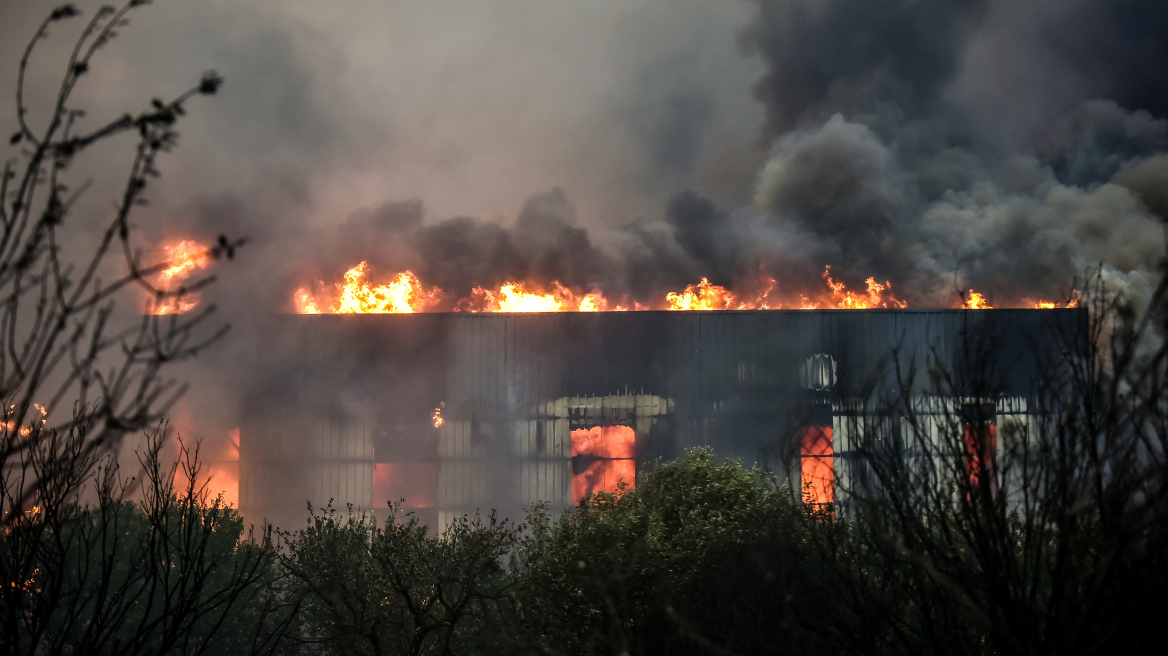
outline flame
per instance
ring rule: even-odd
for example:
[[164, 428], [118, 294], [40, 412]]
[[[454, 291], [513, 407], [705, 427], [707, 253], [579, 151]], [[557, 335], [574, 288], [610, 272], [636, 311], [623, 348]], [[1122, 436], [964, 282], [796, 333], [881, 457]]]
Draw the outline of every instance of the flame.
[[[328, 313], [407, 313], [422, 312], [439, 302], [442, 292], [437, 287], [426, 290], [417, 276], [409, 270], [396, 274], [390, 282], [372, 287], [366, 279], [367, 262], [363, 261], [344, 274], [344, 283], [336, 283], [336, 300], [328, 309]], [[317, 301], [307, 288], [299, 288], [294, 295], [294, 304], [299, 314], [322, 314]]]
[[460, 300], [455, 306], [455, 311], [482, 312], [508, 312], [512, 313], [576, 311], [585, 312], [626, 311], [626, 306], [611, 303], [599, 290], [581, 294], [566, 287], [557, 281], [552, 281], [552, 292], [529, 291], [525, 283], [511, 281], [503, 283], [496, 291], [476, 286], [467, 297]]
[[556, 294], [544, 294], [527, 291], [523, 283], [516, 283], [512, 282], [502, 285], [496, 293], [479, 287], [472, 290], [471, 298], [478, 298], [483, 300], [482, 309], [469, 311], [504, 312], [558, 312], [564, 310], [564, 305], [562, 301], [556, 298]]
[[305, 288], [301, 288], [296, 291], [294, 298], [298, 314], [321, 314], [321, 310], [318, 308], [316, 303], [310, 292]]
[[983, 295], [970, 289], [968, 293], [968, 297], [962, 306], [966, 309], [976, 310], [985, 309], [993, 309]]
[[721, 310], [734, 309], [736, 302], [735, 295], [724, 287], [710, 283], [708, 279], [703, 276], [697, 285], [689, 285], [681, 293], [667, 292], [666, 299], [669, 310], [682, 311], [705, 310]]
[[[13, 416], [15, 412], [16, 405], [11, 405], [8, 410], [4, 413], [4, 420], [0, 422], [0, 429], [17, 432], [20, 437], [28, 437], [33, 432], [33, 425], [19, 425]], [[43, 425], [47, 423], [47, 409], [42, 405], [38, 403], [34, 403], [34, 408], [41, 413], [40, 423]]]
[[[737, 295], [724, 287], [710, 283], [706, 277], [701, 278], [697, 285], [689, 285], [681, 292], [667, 292], [666, 297], [667, 309], [679, 311], [730, 310], [749, 310], [772, 309], [770, 295], [777, 286], [777, 280], [764, 271], [760, 270], [759, 276], [752, 286], [757, 290], [748, 298]], [[781, 303], [774, 303], [773, 309], [781, 309]]]
[[[865, 280], [867, 291], [866, 297], [847, 290], [843, 282], [834, 280], [830, 275], [830, 265], [827, 265], [822, 275], [826, 282], [838, 309], [858, 309], [881, 308], [894, 307], [903, 309], [907, 307], [907, 302], [898, 300], [891, 292], [891, 282], [886, 281], [883, 285], [877, 282], [874, 277], [869, 277]], [[883, 298], [883, 293], [887, 288], [889, 292], [888, 299]]]
[[433, 422], [433, 426], [436, 428], [440, 428], [445, 422], [444, 418], [442, 416], [441, 411], [441, 407], [437, 407], [432, 413], [431, 418]]
[[[1029, 306], [1035, 309], [1077, 308], [1079, 306], [1080, 296], [1078, 290], [1073, 290], [1064, 303], [1053, 301], [1040, 300]], [[1025, 299], [1028, 303], [1030, 299]]]
[[[618, 425], [614, 426], [598, 426], [587, 429], [580, 428], [571, 431], [571, 456], [580, 460], [573, 462], [572, 491], [573, 504], [577, 504], [586, 495], [598, 492], [616, 493], [620, 491], [620, 482], [626, 483], [626, 489], [635, 488], [635, 430], [628, 426]], [[576, 468], [577, 462], [585, 466], [580, 472]]]
[[[757, 291], [747, 297], [739, 296], [724, 287], [710, 283], [707, 278], [702, 278], [698, 284], [687, 286], [682, 292], [668, 292], [666, 298], [669, 310], [741, 310], [782, 309], [783, 303], [773, 298], [772, 293], [778, 286], [776, 279], [764, 271], [760, 271], [759, 277], [752, 285]], [[840, 309], [861, 309], [887, 307], [906, 308], [907, 302], [896, 299], [891, 292], [891, 282], [880, 284], [871, 276], [866, 281], [867, 294], [859, 294], [847, 290], [844, 283], [831, 277], [829, 264], [822, 274], [827, 286], [827, 293], [816, 301], [805, 294], [799, 294], [798, 301], [790, 304], [799, 309], [811, 310], [823, 307], [832, 307]]]
[[[182, 240], [174, 244], [165, 245], [160, 248], [166, 267], [157, 274], [155, 288], [166, 291], [175, 291], [188, 277], [209, 265], [210, 261], [209, 248], [192, 240]], [[174, 296], [169, 296], [159, 299], [153, 293], [148, 301], [147, 312], [157, 315], [181, 314], [193, 310], [200, 302], [200, 294], [195, 291]]]
[[163, 247], [166, 252], [169, 266], [158, 275], [161, 282], [169, 282], [176, 279], [183, 280], [195, 271], [204, 268], [208, 262], [208, 252], [207, 248], [191, 240], [184, 240], [175, 245]]
[[[577, 310], [581, 312], [627, 311], [628, 308], [621, 305], [614, 305], [610, 308], [610, 303], [606, 297], [599, 292], [595, 291], [582, 296], [577, 305]], [[635, 304], [636, 309], [646, 309], [639, 304]]]
[[[397, 272], [387, 283], [374, 286], [367, 280], [368, 264], [363, 261], [344, 274], [344, 281], [334, 285], [335, 292], [315, 295], [308, 287], [298, 288], [293, 295], [293, 306], [299, 314], [345, 313], [410, 313], [434, 311], [450, 311], [518, 313], [640, 311], [662, 308], [675, 311], [754, 310], [793, 308], [806, 310], [833, 309], [908, 308], [908, 303], [895, 297], [891, 281], [880, 282], [873, 276], [866, 277], [862, 291], [849, 290], [844, 282], [833, 276], [829, 264], [822, 272], [823, 288], [795, 294], [778, 294], [779, 282], [761, 266], [754, 280], [748, 280], [736, 290], [712, 283], [706, 276], [678, 291], [666, 292], [663, 304], [644, 304], [625, 295], [612, 301], [597, 289], [568, 288], [556, 280], [543, 287], [522, 281], [507, 281], [495, 288], [476, 286], [464, 297], [452, 303], [439, 287], [426, 287], [412, 271]], [[1015, 306], [1041, 309], [1079, 307], [1078, 293], [1074, 292], [1066, 302], [1023, 299]], [[971, 289], [960, 307], [968, 309], [993, 309], [984, 295]], [[178, 257], [170, 269], [174, 276], [183, 275], [207, 260], [204, 254], [202, 260]], [[189, 310], [198, 302], [197, 295], [174, 300], [175, 309], [163, 307], [160, 312]], [[189, 246], [176, 252], [180, 255], [191, 252]]]

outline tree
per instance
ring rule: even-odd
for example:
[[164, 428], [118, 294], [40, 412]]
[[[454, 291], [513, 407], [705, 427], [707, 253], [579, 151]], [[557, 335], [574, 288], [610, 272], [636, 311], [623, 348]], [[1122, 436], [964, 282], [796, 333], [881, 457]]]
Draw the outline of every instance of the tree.
[[243, 542], [243, 519], [220, 498], [208, 499], [205, 487], [196, 483], [199, 466], [197, 452], [183, 448], [181, 457], [187, 488], [174, 490], [176, 464], [165, 465], [161, 458], [165, 430], [153, 431], [139, 460], [143, 473], [141, 501], [125, 501], [129, 480], [120, 478], [112, 457], [104, 462], [95, 485], [96, 501], [90, 504], [64, 503], [60, 507], [45, 505], [34, 515], [9, 524], [0, 543], [0, 558], [8, 583], [0, 589], [0, 652], [12, 654], [138, 654], [263, 653], [280, 646], [279, 639], [295, 611], [272, 597], [280, 592], [270, 533]]
[[[0, 401], [5, 409], [0, 431], [0, 525], [9, 526], [36, 507], [75, 495], [103, 456], [119, 445], [122, 437], [155, 426], [185, 389], [164, 376], [167, 365], [192, 356], [222, 334], [226, 327], [209, 327], [213, 306], [192, 315], [157, 316], [147, 313], [126, 323], [115, 314], [115, 302], [133, 287], [144, 288], [160, 302], [180, 297], [212, 282], [210, 277], [176, 289], [155, 289], [149, 278], [169, 265], [143, 263], [130, 216], [141, 208], [149, 181], [159, 175], [155, 162], [178, 143], [175, 127], [191, 98], [215, 93], [222, 81], [216, 73], [207, 72], [197, 84], [167, 103], [156, 99], [138, 115], [126, 114], [91, 129], [82, 129], [85, 112], [73, 104], [72, 94], [80, 80], [92, 74], [96, 55], [114, 39], [131, 12], [149, 3], [145, 0], [131, 0], [121, 8], [101, 7], [83, 29], [71, 52], [51, 110], [41, 117], [30, 113], [26, 91], [29, 62], [52, 27], [80, 15], [72, 4], [54, 9], [41, 25], [21, 56], [16, 102], [18, 124], [9, 144], [20, 149], [19, 157], [6, 161], [0, 183]], [[77, 216], [74, 209], [89, 183], [71, 186], [66, 180], [69, 165], [77, 156], [123, 133], [137, 133], [137, 144], [127, 179], [109, 219]], [[231, 257], [242, 242], [223, 238], [206, 253], [213, 258]], [[66, 247], [84, 246], [81, 256], [66, 259]], [[83, 237], [96, 229], [94, 241]]]
[[[854, 538], [863, 550], [880, 556], [876, 576], [899, 582], [904, 613], [889, 629], [890, 643], [897, 651], [940, 653], [1107, 653], [1148, 650], [1160, 641], [1155, 618], [1168, 590], [1168, 350], [1163, 307], [1168, 281], [1161, 282], [1148, 307], [1137, 313], [1094, 281], [1090, 331], [1083, 335], [1044, 335], [1039, 338], [1064, 345], [1035, 382], [1025, 414], [1002, 414], [989, 426], [999, 395], [996, 373], [980, 363], [995, 362], [993, 340], [967, 343], [963, 375], [932, 367], [933, 386], [943, 397], [958, 398], [957, 389], [971, 390], [974, 414], [952, 402], [927, 408], [909, 398], [873, 399], [866, 412], [883, 420], [851, 428], [859, 443], [854, 460], [868, 475], [850, 486], [848, 515], [861, 529]], [[858, 606], [877, 602], [858, 587]], [[898, 387], [911, 390], [913, 382], [900, 375]]]
[[503, 568], [500, 560], [515, 547], [520, 529], [491, 515], [485, 520], [480, 516], [456, 518], [440, 535], [434, 536], [412, 516], [402, 518], [396, 506], [383, 527], [367, 514], [339, 514], [331, 507], [314, 513], [308, 529], [285, 537], [289, 548], [280, 561], [296, 582], [295, 587], [304, 600], [305, 632], [308, 642], [323, 645], [333, 654], [440, 654], [489, 653], [508, 640], [501, 634], [513, 615], [513, 579]]
[[834, 570], [839, 564], [831, 547], [844, 536], [827, 513], [800, 503], [798, 495], [760, 468], [744, 468], [737, 461], [720, 462], [710, 448], [699, 448], [679, 460], [661, 465], [632, 490], [591, 496], [553, 525], [537, 511], [530, 520], [533, 530], [520, 552], [522, 618], [534, 644], [544, 651], [589, 654], [839, 653], [843, 648], [839, 636], [854, 627], [833, 592]]
[[[80, 80], [92, 75], [97, 56], [148, 0], [131, 0], [119, 9], [103, 6], [80, 30], [48, 113], [33, 114], [27, 95], [29, 64], [54, 27], [81, 14], [72, 4], [56, 8], [40, 25], [21, 57], [16, 95], [17, 126], [8, 143], [19, 154], [5, 162], [0, 185], [0, 514], [0, 644], [7, 653], [202, 653], [231, 630], [252, 632], [255, 645], [270, 645], [269, 613], [247, 624], [235, 610], [249, 597], [265, 610], [279, 610], [257, 585], [271, 578], [272, 544], [261, 535], [254, 544], [241, 544], [242, 518], [194, 484], [198, 469], [197, 449], [179, 454], [191, 484], [184, 490], [173, 490], [175, 466], [164, 466], [159, 455], [165, 431], [158, 424], [185, 388], [164, 376], [168, 365], [191, 356], [223, 334], [226, 327], [209, 326], [213, 307], [188, 315], [157, 316], [148, 312], [127, 320], [114, 309], [134, 288], [145, 289], [158, 304], [180, 298], [212, 282], [210, 277], [176, 289], [156, 288], [149, 279], [170, 263], [143, 263], [131, 217], [144, 205], [148, 182], [159, 175], [155, 162], [177, 144], [176, 126], [193, 97], [215, 93], [222, 81], [213, 71], [171, 101], [152, 100], [147, 109], [86, 128], [85, 112], [71, 100]], [[85, 216], [75, 210], [89, 183], [72, 186], [67, 179], [72, 161], [121, 134], [135, 134], [137, 141], [125, 184], [109, 218]], [[120, 479], [115, 453], [125, 435], [147, 433], [141, 477]], [[205, 256], [231, 258], [242, 241], [223, 238]]]

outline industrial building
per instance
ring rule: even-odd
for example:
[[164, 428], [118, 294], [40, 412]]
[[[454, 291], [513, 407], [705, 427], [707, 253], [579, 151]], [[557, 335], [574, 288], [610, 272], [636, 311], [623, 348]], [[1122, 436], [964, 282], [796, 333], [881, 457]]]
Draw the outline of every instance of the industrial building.
[[[810, 492], [814, 502], [838, 502], [833, 489], [850, 475], [848, 420], [880, 394], [906, 394], [925, 412], [976, 407], [986, 423], [1025, 416], [1051, 367], [1067, 360], [1067, 345], [1085, 345], [1087, 319], [1085, 310], [905, 310], [899, 309], [507, 314], [465, 313], [288, 316], [280, 318], [280, 345], [261, 366], [269, 368], [264, 389], [254, 392], [240, 438], [240, 508], [246, 517], [293, 527], [302, 525], [306, 503], [388, 512], [386, 502], [400, 500], [430, 526], [443, 526], [452, 515], [495, 509], [513, 519], [538, 500], [558, 513], [589, 492], [615, 490], [657, 459], [672, 459], [694, 446], [710, 445], [720, 454], [763, 464]], [[993, 391], [965, 389], [964, 367], [993, 373]], [[939, 389], [933, 373], [950, 372], [957, 385]]]

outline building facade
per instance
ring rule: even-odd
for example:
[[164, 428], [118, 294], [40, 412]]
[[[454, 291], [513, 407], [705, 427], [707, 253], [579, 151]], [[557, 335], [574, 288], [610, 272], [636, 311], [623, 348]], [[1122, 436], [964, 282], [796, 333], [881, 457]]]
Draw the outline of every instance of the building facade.
[[710, 445], [720, 454], [766, 465], [801, 488], [810, 503], [836, 503], [849, 475], [850, 440], [883, 396], [907, 397], [926, 416], [978, 415], [968, 422], [994, 427], [999, 421], [1023, 421], [1050, 370], [1085, 343], [1087, 317], [1084, 310], [878, 310], [558, 313], [540, 314], [293, 315], [281, 320], [282, 342], [294, 345], [293, 358], [283, 349], [266, 363], [269, 384], [254, 392], [240, 437], [240, 508], [246, 517], [295, 527], [302, 523], [306, 503], [388, 512], [386, 502], [399, 500], [431, 526], [443, 526], [451, 516], [495, 509], [512, 519], [540, 500], [557, 513], [588, 493], [635, 485], [636, 474], [658, 459], [673, 459], [694, 446]]

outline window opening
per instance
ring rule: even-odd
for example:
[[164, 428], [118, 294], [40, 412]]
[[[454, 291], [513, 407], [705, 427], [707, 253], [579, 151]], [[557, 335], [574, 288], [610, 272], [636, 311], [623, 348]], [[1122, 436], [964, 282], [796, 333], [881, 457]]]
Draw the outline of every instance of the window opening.
[[573, 429], [571, 434], [572, 480], [572, 503], [576, 506], [586, 495], [600, 492], [617, 493], [621, 481], [627, 484], [627, 489], [635, 489], [635, 453], [636, 433], [632, 427], [620, 425]]
[[801, 430], [801, 474], [803, 499], [805, 503], [826, 506], [834, 503], [834, 456], [831, 426], [807, 426]]

